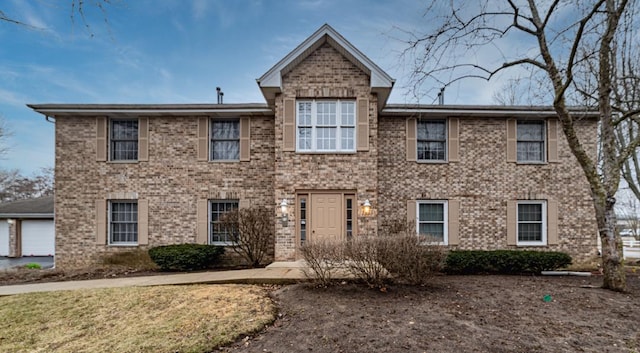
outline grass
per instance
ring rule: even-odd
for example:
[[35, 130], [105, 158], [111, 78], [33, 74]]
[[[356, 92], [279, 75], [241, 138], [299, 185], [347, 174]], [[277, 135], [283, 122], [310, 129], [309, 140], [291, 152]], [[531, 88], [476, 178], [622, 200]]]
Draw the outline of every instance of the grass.
[[194, 285], [180, 286], [140, 287], [68, 291], [51, 293], [34, 293], [4, 297], [0, 297], [0, 352], [194, 352], [208, 352], [219, 346], [236, 340], [240, 335], [256, 331], [274, 320], [275, 308], [264, 289], [256, 286], [236, 285]]

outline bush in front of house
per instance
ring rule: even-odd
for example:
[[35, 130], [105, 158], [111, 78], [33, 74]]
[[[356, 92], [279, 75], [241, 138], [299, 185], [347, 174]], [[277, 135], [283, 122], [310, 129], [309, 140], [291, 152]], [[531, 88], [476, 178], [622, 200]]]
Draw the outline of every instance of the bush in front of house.
[[269, 209], [265, 207], [254, 207], [233, 210], [226, 213], [220, 220], [221, 229], [225, 231], [229, 235], [232, 242], [231, 250], [238, 254], [246, 263], [249, 267], [259, 267], [265, 264], [269, 259], [269, 252], [273, 249], [272, 242], [275, 237], [275, 231], [272, 219], [274, 213]]
[[554, 270], [565, 267], [571, 264], [572, 260], [568, 254], [561, 252], [506, 250], [495, 250], [491, 251], [473, 250], [457, 250], [455, 251], [450, 251], [446, 259], [444, 271], [450, 274], [538, 274], [542, 271]]
[[221, 256], [224, 252], [224, 248], [212, 245], [192, 244], [177, 244], [173, 245], [160, 246], [149, 249], [149, 255], [155, 264], [163, 271], [189, 271], [207, 269], [217, 265]]

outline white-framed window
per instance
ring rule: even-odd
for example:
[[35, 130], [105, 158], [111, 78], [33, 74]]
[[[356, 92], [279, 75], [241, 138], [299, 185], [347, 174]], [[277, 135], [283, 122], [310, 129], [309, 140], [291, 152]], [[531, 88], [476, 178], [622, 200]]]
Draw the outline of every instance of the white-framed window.
[[447, 161], [447, 152], [446, 148], [447, 144], [447, 133], [446, 120], [418, 120], [417, 125], [417, 161]]
[[138, 245], [138, 205], [137, 200], [111, 200], [109, 203], [109, 245]]
[[217, 119], [211, 119], [210, 124], [210, 160], [235, 161], [239, 160], [240, 156], [240, 123], [239, 119], [227, 119], [223, 120]]
[[110, 119], [110, 132], [109, 136], [110, 142], [110, 161], [134, 161], [138, 160], [138, 146], [139, 124], [138, 119]]
[[297, 139], [296, 150], [300, 152], [355, 152], [356, 106], [355, 100], [298, 100], [296, 103]]
[[209, 230], [209, 243], [216, 245], [230, 245], [234, 243], [231, 234], [221, 227], [221, 220], [225, 213], [238, 209], [239, 200], [209, 200], [209, 219], [210, 223]]
[[546, 203], [545, 201], [518, 201], [517, 206], [517, 245], [522, 246], [536, 246], [547, 245], [547, 236]]
[[418, 234], [422, 236], [426, 236], [434, 242], [444, 245], [448, 245], [448, 232], [447, 234], [448, 213], [447, 200], [417, 200], [416, 215], [416, 229]]
[[546, 136], [545, 132], [546, 126], [545, 121], [541, 120], [517, 120], [517, 161], [526, 163], [529, 162], [545, 162], [545, 158], [546, 150], [545, 151]]

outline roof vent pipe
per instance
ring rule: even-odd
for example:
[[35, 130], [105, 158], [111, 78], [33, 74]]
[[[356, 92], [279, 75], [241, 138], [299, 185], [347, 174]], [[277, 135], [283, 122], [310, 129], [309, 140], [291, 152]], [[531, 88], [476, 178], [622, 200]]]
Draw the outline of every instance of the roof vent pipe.
[[442, 87], [440, 90], [439, 94], [438, 92], [438, 99], [439, 105], [444, 105], [444, 95], [445, 87]]
[[223, 102], [223, 97], [224, 93], [222, 92], [220, 87], [216, 87], [217, 95], [217, 104], [222, 104]]

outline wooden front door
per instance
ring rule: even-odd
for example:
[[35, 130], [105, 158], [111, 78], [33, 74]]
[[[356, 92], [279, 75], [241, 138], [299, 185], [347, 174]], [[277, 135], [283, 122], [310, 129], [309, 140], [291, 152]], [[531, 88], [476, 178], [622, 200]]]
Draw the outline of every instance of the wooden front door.
[[343, 195], [339, 193], [315, 193], [310, 195], [311, 197], [310, 213], [311, 227], [310, 241], [330, 241], [341, 240], [343, 233], [342, 229], [343, 217], [342, 206]]

